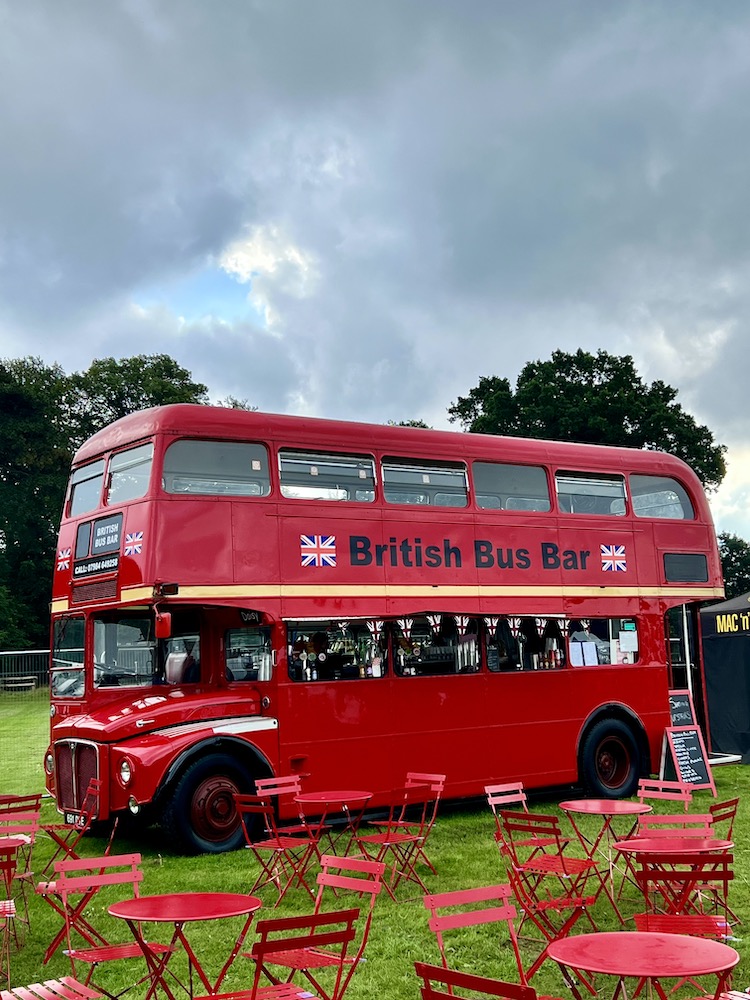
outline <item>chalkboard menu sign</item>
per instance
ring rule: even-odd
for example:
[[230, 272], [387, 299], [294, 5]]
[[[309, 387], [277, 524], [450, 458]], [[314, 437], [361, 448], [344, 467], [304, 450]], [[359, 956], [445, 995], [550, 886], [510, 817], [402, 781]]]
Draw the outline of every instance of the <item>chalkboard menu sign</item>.
[[697, 725], [692, 695], [689, 690], [669, 690], [669, 704], [671, 723], [672, 727], [693, 726]]
[[708, 763], [706, 749], [699, 726], [693, 725], [668, 727], [665, 733], [669, 752], [666, 762], [664, 777], [669, 780], [680, 780], [696, 788], [710, 788], [715, 795], [716, 791], [711, 769]]

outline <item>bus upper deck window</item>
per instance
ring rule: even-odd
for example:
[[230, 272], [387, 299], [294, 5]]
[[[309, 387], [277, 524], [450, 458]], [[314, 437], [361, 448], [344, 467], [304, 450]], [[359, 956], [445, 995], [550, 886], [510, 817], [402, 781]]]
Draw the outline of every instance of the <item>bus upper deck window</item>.
[[630, 475], [630, 484], [633, 509], [636, 516], [650, 518], [684, 519], [691, 520], [695, 518], [695, 512], [689, 496], [682, 485], [670, 477], [664, 477], [644, 475]]
[[219, 496], [266, 496], [270, 494], [270, 480], [267, 448], [261, 444], [229, 441], [193, 440], [175, 441], [165, 452], [163, 471], [163, 488], [168, 493]]
[[558, 471], [555, 476], [558, 504], [561, 510], [566, 513], [605, 516], [623, 516], [625, 512], [625, 487], [623, 475], [613, 475], [565, 471]]
[[437, 462], [421, 462], [417, 460], [404, 458], [384, 458], [382, 467], [384, 495], [387, 503], [442, 506], [440, 507], [466, 507], [468, 503], [467, 475], [465, 466], [461, 463]]
[[110, 460], [107, 504], [111, 506], [129, 500], [139, 498], [145, 495], [148, 489], [153, 457], [153, 444], [149, 443], [112, 455]]
[[541, 467], [503, 463], [477, 462], [472, 463], [472, 470], [477, 506], [484, 509], [499, 509], [519, 511], [549, 512], [551, 505], [546, 470]]
[[279, 455], [281, 493], [285, 497], [292, 499], [373, 502], [375, 495], [375, 483], [374, 462], [372, 457], [361, 455], [332, 454], [295, 452], [282, 450]]
[[78, 516], [97, 509], [101, 503], [101, 499], [104, 475], [104, 460], [99, 460], [73, 471], [70, 481], [70, 516]]

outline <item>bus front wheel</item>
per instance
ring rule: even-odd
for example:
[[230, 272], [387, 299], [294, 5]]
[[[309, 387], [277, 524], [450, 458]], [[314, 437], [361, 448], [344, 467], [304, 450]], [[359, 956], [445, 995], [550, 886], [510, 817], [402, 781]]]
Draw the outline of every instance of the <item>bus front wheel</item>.
[[593, 797], [610, 798], [628, 797], [636, 793], [640, 772], [640, 755], [636, 738], [630, 727], [620, 720], [612, 719], [598, 721], [588, 733], [582, 746], [582, 777], [587, 790]]
[[225, 754], [212, 754], [190, 764], [178, 780], [162, 814], [162, 825], [170, 840], [189, 853], [218, 853], [239, 849], [245, 841], [233, 798], [234, 794], [251, 791], [253, 787], [252, 779], [235, 759]]

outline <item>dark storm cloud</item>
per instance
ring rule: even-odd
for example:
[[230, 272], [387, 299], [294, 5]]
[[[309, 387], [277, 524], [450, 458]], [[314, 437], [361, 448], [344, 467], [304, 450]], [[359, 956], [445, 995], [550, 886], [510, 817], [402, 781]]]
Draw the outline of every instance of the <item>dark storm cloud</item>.
[[[750, 12], [743, 3], [490, 2], [321, 0], [313, 5], [274, 0], [168, 3], [164, 0], [0, 2], [0, 355], [38, 354], [74, 370], [97, 356], [166, 351], [210, 386], [214, 399], [231, 393], [265, 408], [378, 420], [418, 417], [445, 424], [445, 407], [487, 373], [514, 377], [527, 360], [547, 357], [555, 347], [632, 353], [643, 376], [676, 385], [682, 402], [731, 446], [748, 437], [744, 400], [750, 369], [747, 353]], [[252, 296], [247, 317], [212, 315], [154, 304], [154, 290], [222, 263]]]

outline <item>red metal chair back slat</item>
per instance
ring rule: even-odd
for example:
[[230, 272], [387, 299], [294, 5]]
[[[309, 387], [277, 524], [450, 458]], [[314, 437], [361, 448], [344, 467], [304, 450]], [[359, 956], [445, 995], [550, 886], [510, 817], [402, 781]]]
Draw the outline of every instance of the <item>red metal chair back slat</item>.
[[537, 995], [534, 989], [526, 985], [520, 985], [461, 971], [435, 966], [420, 962], [415, 962], [415, 972], [422, 981], [420, 985], [420, 993], [422, 1000], [444, 1000], [444, 998], [470, 997], [474, 1000], [491, 1000], [491, 998], [505, 998], [505, 1000], [536, 1000]]
[[637, 818], [637, 837], [660, 838], [709, 838], [715, 836], [712, 826], [714, 818], [710, 814], [645, 814]]
[[692, 799], [693, 790], [691, 784], [678, 780], [674, 780], [643, 778], [639, 780], [637, 794], [638, 800], [642, 803], [648, 800], [679, 802], [683, 803], [685, 811], [689, 809]]

